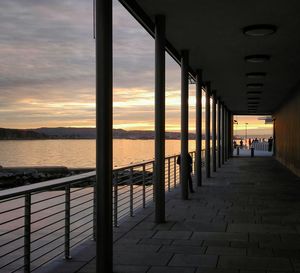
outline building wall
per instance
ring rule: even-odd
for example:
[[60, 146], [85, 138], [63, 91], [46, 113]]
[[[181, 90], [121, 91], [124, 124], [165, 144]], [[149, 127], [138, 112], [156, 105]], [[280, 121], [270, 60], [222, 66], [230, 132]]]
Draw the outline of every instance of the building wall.
[[275, 126], [276, 158], [284, 165], [300, 177], [300, 91], [292, 96], [290, 100], [286, 102], [274, 116], [275, 120]]

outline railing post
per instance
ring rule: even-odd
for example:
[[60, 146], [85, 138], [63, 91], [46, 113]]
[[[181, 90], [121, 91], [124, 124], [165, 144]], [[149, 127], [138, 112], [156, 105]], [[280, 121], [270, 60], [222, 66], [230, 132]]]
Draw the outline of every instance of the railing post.
[[171, 167], [170, 162], [170, 158], [167, 159], [168, 163], [168, 191], [169, 193], [171, 188], [170, 181], [171, 183], [170, 178], [170, 165]]
[[24, 273], [30, 273], [31, 271], [31, 195], [30, 193], [26, 193], [25, 196], [25, 206], [24, 225]]
[[70, 252], [70, 208], [71, 210], [70, 205], [71, 200], [70, 195], [70, 186], [69, 184], [65, 186], [65, 241], [64, 248], [65, 259], [71, 259]]
[[145, 171], [146, 167], [145, 169], [145, 164], [143, 164], [143, 208], [147, 207], [146, 206], [146, 196], [145, 181]]
[[114, 227], [118, 227], [118, 172], [115, 172], [114, 187], [114, 205], [113, 203], [114, 207]]
[[133, 214], [133, 168], [130, 168], [130, 215], [132, 218]]
[[177, 182], [176, 184], [177, 174], [177, 169], [176, 164], [177, 164], [176, 160], [176, 156], [174, 156], [174, 188], [176, 188], [177, 184], [176, 186]]

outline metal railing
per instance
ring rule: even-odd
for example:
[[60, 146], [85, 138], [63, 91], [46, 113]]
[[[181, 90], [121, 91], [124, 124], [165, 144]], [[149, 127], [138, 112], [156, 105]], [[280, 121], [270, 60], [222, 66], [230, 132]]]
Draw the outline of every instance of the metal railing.
[[[68, 260], [71, 256], [71, 249], [87, 239], [95, 239], [95, 179], [96, 171], [34, 184], [1, 191], [0, 194], [0, 271], [13, 272], [32, 272], [59, 256], [63, 256]], [[113, 225], [116, 227], [126, 220], [126, 217], [134, 216], [137, 210], [145, 208], [149, 202], [153, 201], [153, 173], [154, 161], [145, 161], [145, 162], [117, 168], [113, 170]], [[179, 168], [176, 162], [178, 155], [174, 155], [165, 158], [165, 191], [170, 191], [179, 184]], [[195, 152], [190, 152], [192, 158], [195, 163]], [[195, 166], [193, 163], [193, 171]]]
[[252, 142], [251, 147], [255, 149], [255, 150], [262, 151], [268, 151], [269, 147], [269, 144], [266, 142]]

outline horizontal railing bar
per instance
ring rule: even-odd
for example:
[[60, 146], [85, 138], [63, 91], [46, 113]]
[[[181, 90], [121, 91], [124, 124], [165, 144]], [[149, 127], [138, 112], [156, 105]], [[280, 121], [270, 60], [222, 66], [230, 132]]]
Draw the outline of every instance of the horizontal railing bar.
[[36, 211], [32, 211], [31, 214], [31, 215], [35, 215], [36, 214], [44, 211], [58, 206], [66, 204], [65, 203], [65, 201], [64, 201], [60, 203], [59, 203], [49, 206], [48, 206], [45, 208], [40, 209]]
[[89, 224], [93, 222], [93, 219], [92, 219], [88, 221], [83, 223], [83, 224], [80, 225], [70, 230], [70, 234], [71, 233], [83, 227], [83, 226], [87, 226], [85, 225]]
[[70, 223], [70, 225], [74, 224], [79, 221], [83, 219], [88, 217], [89, 216], [93, 215], [94, 213], [95, 212], [91, 212], [91, 213], [84, 216]]
[[79, 199], [85, 196], [87, 196], [93, 194], [94, 194], [93, 190], [92, 192], [90, 192], [86, 194], [81, 195], [74, 198], [71, 198], [70, 202], [71, 200], [71, 202], [75, 200]]
[[[47, 260], [47, 261], [43, 263], [32, 269], [32, 272], [38, 269], [50, 261], [63, 254], [65, 252], [63, 251], [60, 252]], [[50, 253], [51, 252], [44, 254], [46, 255]]]
[[[72, 209], [73, 209], [85, 204], [94, 200], [95, 199], [90, 199], [86, 201], [78, 204], [71, 207], [69, 208]], [[90, 208], [93, 207], [92, 205]]]
[[21, 236], [16, 238], [12, 240], [1, 245], [0, 244], [0, 248], [7, 245], [11, 243], [19, 240], [24, 238], [24, 235]]
[[57, 179], [41, 182], [29, 185], [22, 186], [10, 189], [0, 191], [0, 200], [5, 199], [16, 196], [17, 195], [23, 195], [26, 193], [30, 193], [38, 191], [50, 189], [56, 186], [62, 186], [74, 181], [81, 180], [93, 177], [96, 175], [96, 171], [91, 171], [93, 172], [89, 172], [85, 173]]
[[[42, 257], [47, 255], [48, 254], [52, 252], [58, 248], [64, 245], [65, 243], [64, 241], [63, 243], [57, 246], [56, 248], [44, 253], [41, 255], [32, 260], [31, 259], [31, 263], [35, 262], [36, 261]], [[64, 252], [63, 250], [62, 254]], [[50, 261], [49, 259], [48, 261]]]
[[66, 210], [61, 210], [61, 211], [50, 214], [44, 217], [40, 218], [37, 220], [31, 222], [31, 224], [33, 224], [39, 222], [48, 218], [52, 217], [61, 213], [64, 213], [65, 211]]
[[0, 267], [0, 269], [4, 268], [13, 263], [23, 258], [24, 258], [24, 254], [23, 256], [19, 257], [18, 258], [14, 260], [9, 262], [10, 263], [7, 263], [4, 265]]
[[0, 215], [3, 214], [13, 211], [24, 208], [26, 206], [22, 205], [24, 206], [21, 206], [4, 211], [2, 211], [1, 210]]
[[[31, 251], [30, 253], [33, 253], [42, 248], [62, 238], [66, 235], [64, 234], [60, 236], [53, 239], [54, 240], [48, 241], [44, 244], [40, 246], [39, 246]], [[53, 250], [58, 248], [56, 247], [57, 248], [53, 248]]]
[[74, 213], [69, 216], [72, 217], [75, 215], [77, 215], [77, 214], [87, 210], [88, 209], [92, 208], [94, 206], [90, 206], [92, 207], [89, 207]]
[[63, 219], [60, 219], [54, 222], [40, 228], [31, 232], [31, 234], [33, 234], [46, 228], [56, 224], [63, 221], [64, 219], [65, 221], [65, 218], [61, 218]]
[[4, 236], [15, 231], [20, 230], [18, 229], [24, 228], [24, 224], [23, 226], [21, 226], [11, 230], [9, 230], [1, 234], [0, 233], [0, 237], [3, 236]]
[[24, 214], [23, 216], [19, 216], [19, 217], [8, 220], [4, 222], [0, 223], [0, 227], [2, 225], [8, 224], [6, 223], [10, 223], [17, 220], [24, 218]]
[[31, 241], [31, 245], [32, 244], [50, 235], [57, 232], [58, 231], [64, 228], [65, 227], [59, 227], [59, 228], [52, 231], [51, 232], [44, 235], [36, 239]]
[[88, 235], [81, 239], [77, 242], [76, 243], [71, 245], [72, 248], [76, 246], [76, 245], [90, 237], [92, 237], [93, 234], [92, 233]]
[[0, 260], [1, 259], [6, 256], [20, 249], [24, 248], [24, 245], [23, 245], [19, 247], [4, 254], [0, 256]]
[[47, 201], [60, 197], [66, 195], [64, 193], [56, 196], [50, 197], [46, 199], [44, 199], [34, 202], [30, 203], [33, 205]]

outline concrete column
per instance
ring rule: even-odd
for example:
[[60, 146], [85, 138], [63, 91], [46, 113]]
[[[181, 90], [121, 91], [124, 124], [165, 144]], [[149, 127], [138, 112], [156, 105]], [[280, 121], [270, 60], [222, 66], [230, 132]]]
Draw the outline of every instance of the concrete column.
[[221, 168], [222, 159], [221, 158], [222, 153], [221, 152], [221, 107], [220, 98], [218, 98], [217, 103], [218, 107], [217, 124], [217, 140], [218, 150], [217, 154], [218, 162], [218, 167]]
[[232, 157], [233, 155], [233, 115], [231, 111], [229, 113], [229, 130], [230, 128], [229, 133], [229, 157]]
[[206, 107], [205, 111], [206, 115], [205, 126], [205, 137], [206, 135], [205, 142], [205, 160], [206, 172], [206, 176], [207, 178], [211, 177], [211, 173], [210, 156], [210, 102], [211, 90], [211, 86], [210, 82], [207, 82], [206, 85]]
[[228, 159], [228, 111], [226, 107], [225, 108], [225, 121], [224, 126], [225, 124], [225, 130], [224, 134], [225, 138], [225, 161], [229, 160]]
[[165, 17], [162, 15], [157, 15], [155, 18], [155, 177], [154, 185], [155, 195], [155, 223], [161, 223], [165, 222]]
[[222, 104], [222, 164], [226, 163], [225, 162], [225, 107], [223, 103]]
[[202, 81], [203, 83], [202, 75], [202, 71], [197, 69], [196, 74], [196, 177], [197, 185], [198, 187], [202, 186], [202, 156], [201, 158], [202, 152]]
[[213, 90], [212, 95], [212, 156], [213, 172], [216, 172], [217, 167], [217, 160], [216, 162], [217, 157], [216, 146], [217, 146], [216, 139], [216, 102], [216, 90]]
[[97, 135], [96, 142], [96, 272], [113, 273], [113, 246], [112, 223], [112, 133], [112, 0], [96, 0], [95, 20], [96, 26], [95, 38], [96, 44], [96, 131]]
[[273, 120], [273, 156], [276, 156], [276, 136], [275, 123], [276, 121], [274, 117]]
[[188, 79], [189, 59], [189, 53], [186, 49], [181, 52], [181, 166], [180, 171], [181, 183], [182, 199], [188, 199], [188, 177], [189, 173], [188, 152], [188, 113], [189, 83]]

